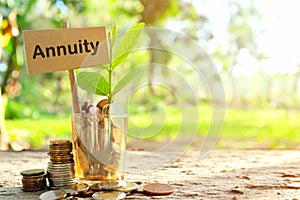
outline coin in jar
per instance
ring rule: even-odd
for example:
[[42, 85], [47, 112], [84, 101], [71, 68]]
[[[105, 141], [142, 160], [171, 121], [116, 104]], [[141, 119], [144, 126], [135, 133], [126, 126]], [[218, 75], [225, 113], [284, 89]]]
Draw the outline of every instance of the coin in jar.
[[103, 191], [101, 192], [97, 192], [92, 195], [92, 198], [98, 200], [107, 200], [112, 199], [116, 200], [123, 199], [127, 196], [126, 195], [124, 192], [112, 191]]
[[99, 101], [97, 105], [98, 108], [103, 109], [105, 105], [109, 103], [108, 99], [104, 99], [100, 101]]
[[64, 191], [60, 190], [51, 190], [53, 191], [48, 191], [41, 194], [39, 197], [40, 200], [56, 200], [65, 198], [67, 195], [68, 194]]
[[144, 194], [145, 193], [149, 195], [168, 195], [172, 193], [173, 191], [173, 187], [167, 184], [155, 183], [151, 183], [146, 185], [143, 187]]

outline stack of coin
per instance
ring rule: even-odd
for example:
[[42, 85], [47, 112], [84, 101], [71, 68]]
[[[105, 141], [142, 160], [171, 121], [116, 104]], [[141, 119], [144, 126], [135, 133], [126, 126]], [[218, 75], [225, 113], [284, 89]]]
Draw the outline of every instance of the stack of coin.
[[49, 187], [52, 188], [57, 188], [66, 186], [70, 186], [73, 184], [74, 174], [75, 174], [74, 169], [74, 163], [72, 151], [72, 143], [68, 140], [53, 140], [55, 141], [50, 141], [49, 149], [49, 153], [48, 153], [51, 162], [48, 163], [47, 173], [48, 175]]
[[46, 178], [47, 174], [45, 173], [43, 169], [32, 169], [30, 170], [26, 170], [21, 172], [22, 177], [23, 175], [22, 182], [22, 189], [25, 191], [36, 191], [44, 189], [46, 186]]

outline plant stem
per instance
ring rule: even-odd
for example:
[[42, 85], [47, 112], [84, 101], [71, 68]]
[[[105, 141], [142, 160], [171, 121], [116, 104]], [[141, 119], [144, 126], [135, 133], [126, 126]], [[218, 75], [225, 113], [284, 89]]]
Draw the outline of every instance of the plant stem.
[[[108, 77], [109, 75], [108, 80], [109, 81], [108, 83], [109, 87], [108, 100], [109, 105], [112, 101], [112, 70], [113, 72], [112, 67], [111, 65], [112, 61], [110, 61], [110, 63], [108, 69]], [[112, 34], [110, 30], [109, 32], [109, 53], [110, 59], [112, 59]]]
[[108, 103], [110, 104], [112, 101], [112, 71], [113, 71], [111, 67], [111, 65], [110, 63], [108, 70], [108, 88], [109, 86], [108, 90], [109, 88], [108, 97]]

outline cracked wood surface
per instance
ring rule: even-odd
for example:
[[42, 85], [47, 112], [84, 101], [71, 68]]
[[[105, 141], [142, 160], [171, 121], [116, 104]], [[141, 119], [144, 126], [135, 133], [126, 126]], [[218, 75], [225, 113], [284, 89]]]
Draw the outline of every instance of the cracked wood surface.
[[[213, 151], [204, 159], [199, 159], [199, 152], [195, 151], [189, 151], [168, 165], [150, 171], [133, 173], [136, 169], [140, 169], [144, 166], [156, 165], [160, 161], [153, 158], [130, 160], [129, 172], [125, 176], [127, 181], [137, 181], [167, 183], [173, 186], [174, 190], [173, 194], [166, 196], [146, 196], [142, 194], [136, 193], [126, 197], [126, 199], [273, 199], [281, 199], [300, 200], [300, 150], [222, 150], [218, 149]], [[42, 168], [46, 170], [49, 159], [46, 151], [25, 151], [23, 152], [0, 152], [0, 200], [17, 199], [38, 199], [38, 196], [46, 190], [35, 192], [25, 192], [21, 190], [21, 177], [20, 172], [27, 169]], [[166, 155], [162, 155], [161, 160], [168, 159]]]

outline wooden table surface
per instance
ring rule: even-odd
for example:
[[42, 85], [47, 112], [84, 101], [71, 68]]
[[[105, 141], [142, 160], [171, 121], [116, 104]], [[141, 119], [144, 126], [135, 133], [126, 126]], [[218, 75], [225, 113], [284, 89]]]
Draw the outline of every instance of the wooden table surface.
[[[137, 193], [126, 197], [126, 199], [257, 199], [281, 199], [300, 200], [300, 150], [214, 150], [205, 158], [200, 160], [198, 151], [188, 151], [173, 162], [165, 166], [160, 166], [156, 163], [163, 163], [164, 160], [168, 160], [167, 154], [162, 155], [160, 159], [148, 157], [146, 152], [131, 152], [137, 154], [144, 155], [145, 159], [131, 159], [126, 177], [126, 181], [135, 181], [167, 183], [173, 186], [174, 190], [173, 194], [166, 196], [147, 196]], [[21, 190], [21, 177], [20, 172], [27, 169], [40, 168], [46, 169], [49, 159], [46, 151], [25, 151], [23, 152], [0, 152], [0, 200], [15, 199], [38, 199], [39, 195], [47, 190], [35, 192], [25, 192]], [[140, 170], [144, 167], [148, 169], [146, 171]]]

